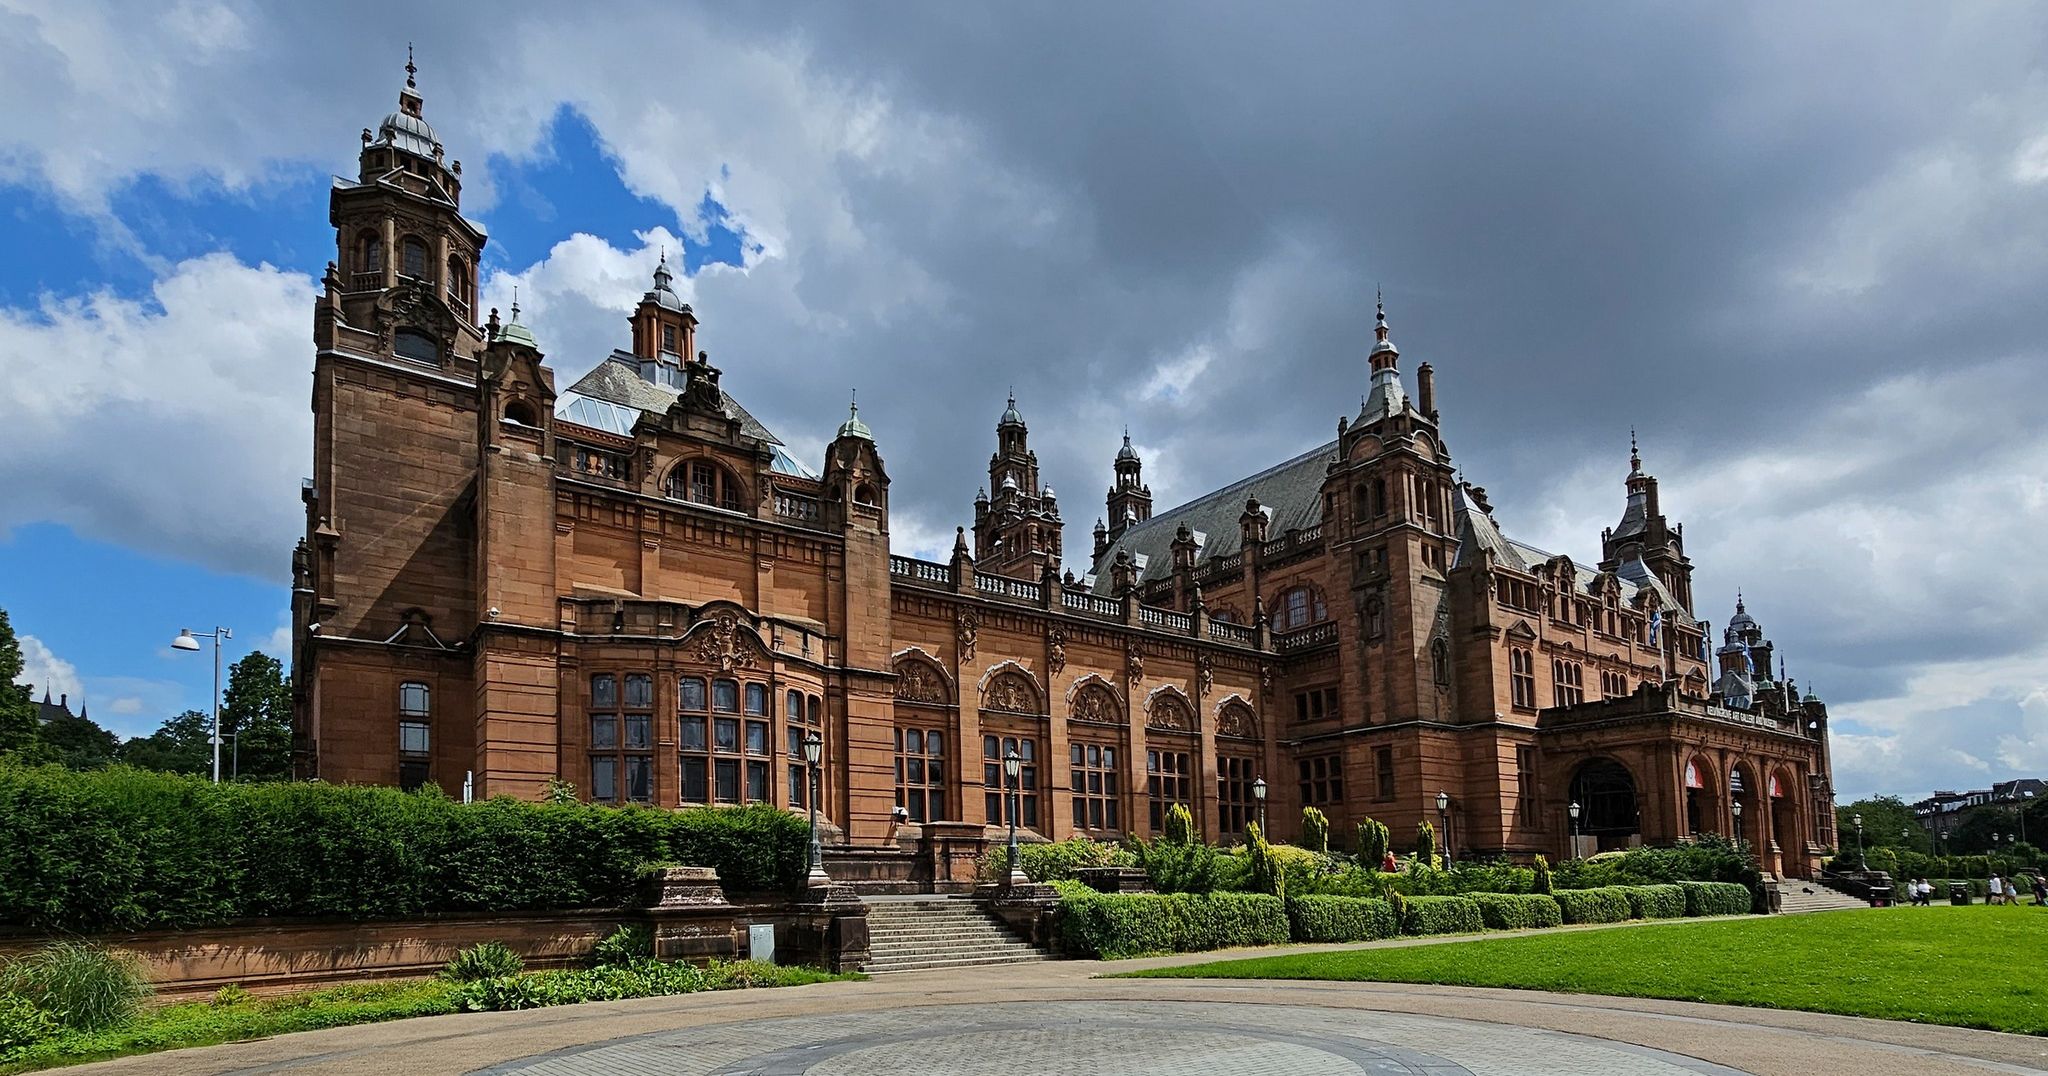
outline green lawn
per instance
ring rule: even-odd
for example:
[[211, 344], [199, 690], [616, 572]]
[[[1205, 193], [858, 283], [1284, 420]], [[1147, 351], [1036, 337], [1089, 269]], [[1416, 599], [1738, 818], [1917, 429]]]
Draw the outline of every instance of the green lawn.
[[1562, 932], [1441, 944], [1233, 960], [1129, 973], [1136, 976], [1405, 982], [1546, 990], [1795, 1009], [2048, 1035], [2048, 907], [1934, 906]]

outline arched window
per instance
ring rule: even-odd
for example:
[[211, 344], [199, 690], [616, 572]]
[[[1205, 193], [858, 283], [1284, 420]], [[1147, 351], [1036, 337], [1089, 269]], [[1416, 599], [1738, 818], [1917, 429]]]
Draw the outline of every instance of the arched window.
[[1510, 649], [1511, 694], [1512, 704], [1517, 709], [1533, 710], [1537, 708], [1533, 653], [1529, 649], [1517, 647]]
[[429, 281], [428, 252], [426, 244], [419, 237], [407, 235], [401, 242], [401, 260], [400, 271], [402, 276]]
[[1315, 588], [1308, 586], [1299, 586], [1283, 592], [1276, 603], [1278, 611], [1275, 624], [1275, 630], [1285, 631], [1307, 626], [1327, 619], [1327, 610], [1322, 595]]
[[360, 274], [381, 274], [383, 270], [383, 247], [381, 237], [373, 230], [365, 229], [357, 235], [353, 258], [353, 272]]
[[854, 500], [856, 504], [872, 506], [878, 504], [875, 489], [872, 485], [864, 483], [856, 487], [854, 494]]
[[672, 498], [734, 511], [741, 510], [741, 489], [738, 479], [721, 465], [709, 459], [694, 459], [677, 464], [670, 472], [666, 493]]
[[1446, 640], [1439, 638], [1432, 642], [1431, 651], [1434, 681], [1438, 688], [1447, 688], [1451, 685], [1449, 648]]
[[394, 335], [394, 351], [399, 357], [430, 364], [438, 364], [440, 360], [440, 348], [438, 342], [432, 337], [416, 330], [400, 329]]
[[461, 311], [468, 311], [470, 304], [470, 279], [465, 262], [460, 257], [452, 256], [448, 259], [446, 288], [450, 304]]
[[507, 405], [505, 411], [505, 418], [509, 421], [529, 427], [539, 427], [540, 423], [533, 407], [530, 403], [522, 400], [514, 400]]

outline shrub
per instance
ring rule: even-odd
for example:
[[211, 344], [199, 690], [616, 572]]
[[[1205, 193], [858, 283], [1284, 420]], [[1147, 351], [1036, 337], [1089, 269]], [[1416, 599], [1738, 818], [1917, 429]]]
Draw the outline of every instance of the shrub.
[[1470, 896], [1416, 896], [1405, 899], [1401, 927], [1402, 934], [1423, 935], [1481, 932], [1485, 927], [1480, 907]]
[[1747, 887], [1736, 883], [1715, 882], [1681, 881], [1676, 884], [1683, 895], [1686, 916], [1740, 915], [1752, 911], [1752, 897]]
[[1686, 913], [1686, 899], [1684, 891], [1676, 884], [1654, 884], [1648, 885], [1618, 887], [1629, 904], [1630, 917], [1640, 919], [1682, 918]]
[[1177, 842], [1170, 839], [1151, 841], [1135, 840], [1131, 851], [1155, 891], [1165, 893], [1173, 892], [1206, 893], [1218, 888], [1218, 855], [1214, 849], [1199, 841]]
[[1369, 817], [1358, 824], [1357, 830], [1358, 834], [1356, 850], [1359, 861], [1368, 867], [1377, 868], [1384, 863], [1385, 858], [1391, 847], [1390, 833], [1385, 825]]
[[1380, 939], [1394, 936], [1399, 928], [1393, 908], [1386, 900], [1338, 896], [1308, 895], [1295, 897], [1286, 902], [1292, 938], [1297, 941], [1342, 942]]
[[612, 966], [627, 965], [639, 960], [651, 959], [654, 955], [652, 933], [646, 926], [628, 924], [620, 926], [596, 945], [592, 953], [592, 961], [595, 966]]
[[463, 1011], [498, 1011], [537, 1008], [552, 1005], [687, 993], [709, 988], [708, 973], [688, 963], [645, 960], [622, 966], [548, 971], [488, 978], [467, 983], [457, 996], [456, 1006]]
[[1253, 824], [1247, 827], [1247, 844], [1246, 853], [1249, 863], [1248, 889], [1252, 892], [1284, 898], [1286, 876], [1284, 867], [1272, 847], [1261, 835], [1257, 826]]
[[[1057, 842], [1019, 843], [1020, 866], [1031, 881], [1045, 883], [1072, 879], [1074, 870], [1084, 867], [1139, 865], [1137, 857], [1114, 844], [1079, 837]], [[1007, 847], [998, 843], [985, 853], [977, 863], [977, 872], [982, 881], [1001, 881], [1008, 875]]]
[[1486, 892], [1501, 893], [1528, 893], [1534, 890], [1534, 872], [1528, 868], [1519, 867], [1505, 861], [1488, 862], [1465, 862], [1457, 864], [1445, 872], [1453, 892], [1462, 893]]
[[1390, 887], [1387, 891], [1386, 898], [1395, 916], [1397, 929], [1401, 929], [1401, 925], [1407, 923], [1408, 913], [1408, 901], [1405, 895], [1397, 890]]
[[1619, 922], [1630, 918], [1630, 903], [1620, 887], [1609, 886], [1589, 889], [1561, 889], [1552, 895], [1559, 906], [1563, 923], [1570, 924], [1603, 923]]
[[1416, 860], [1432, 868], [1438, 866], [1437, 853], [1437, 837], [1433, 824], [1426, 820], [1417, 824]]
[[526, 803], [505, 797], [471, 805], [392, 789], [304, 783], [214, 784], [195, 778], [116, 767], [89, 773], [0, 765], [0, 875], [0, 922], [44, 931], [84, 933], [193, 927], [250, 917], [400, 918], [428, 913], [620, 906], [630, 898], [638, 865], [660, 859], [714, 867], [726, 887], [743, 892], [793, 888], [803, 876], [808, 829], [802, 819], [773, 807], [657, 809]]
[[1289, 940], [1289, 923], [1284, 903], [1277, 897], [1260, 894], [1064, 894], [1056, 912], [1061, 949], [1073, 955], [1118, 959], [1147, 953], [1201, 951], [1217, 948], [1279, 944]]
[[63, 1030], [51, 1016], [25, 997], [0, 992], [0, 1061], [5, 1061], [15, 1050], [56, 1037]]
[[1302, 813], [1302, 832], [1301, 847], [1316, 853], [1328, 853], [1329, 825], [1326, 815], [1314, 806], [1304, 806]]
[[1541, 894], [1549, 894], [1553, 892], [1553, 880], [1547, 859], [1542, 854], [1535, 855], [1531, 892]]
[[1191, 813], [1185, 804], [1175, 804], [1166, 814], [1164, 839], [1169, 843], [1184, 845], [1195, 843], [1195, 826]]
[[1467, 896], [1478, 906], [1485, 928], [1502, 930], [1560, 926], [1562, 921], [1560, 907], [1555, 899], [1545, 894], [1508, 894], [1475, 892]]
[[440, 976], [449, 982], [464, 983], [518, 974], [524, 967], [523, 959], [513, 950], [501, 943], [491, 941], [477, 944], [462, 950], [444, 965]]
[[238, 983], [233, 983], [222, 987], [217, 990], [211, 1000], [210, 1004], [216, 1007], [229, 1007], [247, 1002], [253, 996], [245, 987]]
[[0, 968], [0, 995], [13, 994], [31, 1003], [64, 1028], [88, 1033], [117, 1025], [132, 1019], [152, 991], [136, 958], [87, 943], [65, 941], [49, 944]]

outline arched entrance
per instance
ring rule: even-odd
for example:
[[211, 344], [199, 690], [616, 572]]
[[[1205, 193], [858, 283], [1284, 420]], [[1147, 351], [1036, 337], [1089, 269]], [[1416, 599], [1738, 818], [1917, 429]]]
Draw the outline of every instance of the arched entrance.
[[1637, 843], [1640, 830], [1635, 780], [1627, 767], [1611, 759], [1601, 758], [1587, 761], [1578, 767], [1570, 783], [1570, 798], [1581, 806], [1578, 834], [1595, 839], [1600, 851], [1630, 847]]
[[1761, 836], [1764, 823], [1762, 791], [1754, 771], [1747, 763], [1737, 762], [1731, 768], [1729, 786], [1733, 827], [1731, 831], [1737, 840], [1746, 846], [1746, 852], [1762, 861], [1761, 857], [1769, 850], [1762, 845]]
[[1724, 828], [1722, 821], [1723, 807], [1719, 793], [1720, 784], [1715, 770], [1705, 758], [1695, 755], [1686, 762], [1683, 773], [1683, 783], [1686, 821], [1685, 834], [1691, 838], [1706, 833], [1721, 833]]
[[1789, 773], [1779, 768], [1771, 773], [1767, 789], [1777, 872], [1782, 876], [1806, 877], [1808, 873], [1805, 852], [1805, 840], [1800, 828], [1796, 801], [1791, 794], [1795, 786]]

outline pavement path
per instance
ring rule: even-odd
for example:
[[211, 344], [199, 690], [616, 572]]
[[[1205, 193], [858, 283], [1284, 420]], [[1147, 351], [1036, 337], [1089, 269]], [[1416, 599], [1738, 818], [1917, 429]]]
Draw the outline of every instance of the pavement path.
[[[1138, 961], [1068, 961], [892, 974], [868, 981], [634, 1000], [518, 1012], [432, 1017], [122, 1059], [66, 1072], [209, 1076], [230, 1073], [528, 1074], [814, 1074], [820, 1076], [1028, 1073], [1235, 1076], [1271, 1073], [1586, 1074], [1752, 1074], [1802, 1076], [1831, 1072], [2048, 1072], [2048, 1039], [1888, 1021], [1678, 1002], [1401, 984], [1092, 978], [1103, 972], [1192, 962], [1229, 954], [1195, 954]], [[1304, 946], [1260, 954], [1355, 947]]]

